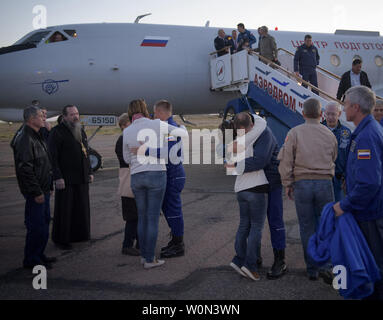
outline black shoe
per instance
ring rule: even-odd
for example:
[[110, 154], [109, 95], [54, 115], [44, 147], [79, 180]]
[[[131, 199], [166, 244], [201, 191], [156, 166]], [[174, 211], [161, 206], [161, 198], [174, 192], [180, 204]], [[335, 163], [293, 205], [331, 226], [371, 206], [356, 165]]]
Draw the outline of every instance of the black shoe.
[[168, 242], [167, 246], [161, 248], [161, 252], [168, 250], [174, 243], [174, 236], [172, 236], [171, 232], [170, 235], [172, 237], [170, 241]]
[[319, 277], [321, 277], [326, 284], [331, 285], [333, 284], [334, 274], [329, 270], [321, 270], [323, 271], [319, 271]]
[[41, 258], [42, 262], [45, 263], [53, 263], [57, 262], [57, 258], [55, 257], [48, 257], [44, 255]]
[[271, 268], [267, 273], [267, 278], [271, 280], [280, 278], [281, 277], [287, 272], [287, 267], [284, 260], [285, 258], [285, 250], [279, 250], [273, 249], [274, 253], [274, 262]]
[[57, 247], [62, 250], [72, 250], [73, 248], [73, 246], [71, 244], [67, 243], [66, 244], [62, 243], [55, 243], [56, 247]]
[[161, 247], [161, 252], [167, 251], [168, 249], [174, 245], [181, 243], [183, 243], [183, 236], [175, 236], [171, 234], [170, 234], [172, 238], [171, 239], [167, 246], [166, 246], [162, 248]]
[[133, 247], [123, 247], [122, 249], [122, 253], [123, 255], [136, 256], [140, 256], [140, 251]]
[[168, 258], [184, 256], [185, 251], [184, 247], [184, 243], [183, 242], [181, 243], [175, 244], [168, 248], [168, 249], [161, 252], [160, 258]]

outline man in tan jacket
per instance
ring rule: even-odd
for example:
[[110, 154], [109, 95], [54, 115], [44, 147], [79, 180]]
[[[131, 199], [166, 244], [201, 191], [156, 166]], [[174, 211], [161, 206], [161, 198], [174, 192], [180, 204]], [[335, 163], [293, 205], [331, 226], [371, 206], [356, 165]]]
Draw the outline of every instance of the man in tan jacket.
[[[332, 181], [335, 169], [335, 161], [337, 157], [337, 141], [335, 135], [326, 127], [320, 123], [322, 113], [320, 101], [314, 98], [305, 101], [303, 108], [303, 115], [305, 119], [305, 123], [290, 130], [287, 135], [285, 142], [278, 155], [278, 160], [280, 160], [279, 171], [286, 194], [291, 200], [295, 200], [296, 209], [300, 228], [300, 233], [308, 275], [310, 280], [317, 280], [319, 275], [323, 277], [326, 282], [332, 282], [332, 274], [327, 271], [319, 272], [318, 268], [312, 263], [306, 252], [307, 246], [309, 239], [316, 231], [324, 205], [334, 200]], [[327, 265], [325, 270], [329, 269], [331, 265]]]

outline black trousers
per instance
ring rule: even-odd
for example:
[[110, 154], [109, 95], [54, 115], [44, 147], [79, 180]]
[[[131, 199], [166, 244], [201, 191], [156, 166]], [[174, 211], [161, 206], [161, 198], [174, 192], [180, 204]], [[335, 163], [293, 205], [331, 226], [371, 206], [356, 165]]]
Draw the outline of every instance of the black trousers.
[[90, 214], [89, 191], [89, 184], [80, 184], [78, 185], [66, 185], [64, 190], [56, 190], [55, 195], [54, 222], [53, 223], [52, 238], [53, 242], [61, 244], [66, 244], [74, 242], [86, 241], [90, 239]]
[[136, 204], [134, 198], [125, 197], [121, 197], [122, 202], [122, 206], [123, 218], [126, 221], [124, 239], [123, 244], [123, 248], [128, 248], [133, 246], [135, 239], [136, 241], [136, 248], [139, 248], [138, 237], [137, 233], [138, 217], [137, 209]]

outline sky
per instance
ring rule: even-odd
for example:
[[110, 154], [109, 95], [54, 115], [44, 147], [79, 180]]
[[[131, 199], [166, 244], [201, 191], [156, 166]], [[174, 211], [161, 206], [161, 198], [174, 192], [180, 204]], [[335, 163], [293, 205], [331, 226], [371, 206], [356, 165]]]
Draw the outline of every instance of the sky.
[[133, 22], [138, 15], [152, 12], [152, 15], [144, 18], [141, 23], [202, 26], [209, 20], [211, 27], [221, 27], [234, 28], [239, 22], [243, 22], [247, 28], [254, 29], [266, 24], [271, 30], [278, 26], [278, 30], [291, 31], [334, 33], [336, 29], [379, 31], [383, 36], [383, 0], [307, 0], [303, 1], [293, 0], [274, 0], [270, 1], [244, 0], [237, 1], [229, 0], [89, 0], [0, 0], [0, 47], [11, 45], [23, 36], [34, 29], [34, 23], [41, 21], [36, 19], [38, 13], [32, 10], [37, 6], [44, 6], [46, 10], [46, 22], [48, 26], [77, 23], [118, 22]]

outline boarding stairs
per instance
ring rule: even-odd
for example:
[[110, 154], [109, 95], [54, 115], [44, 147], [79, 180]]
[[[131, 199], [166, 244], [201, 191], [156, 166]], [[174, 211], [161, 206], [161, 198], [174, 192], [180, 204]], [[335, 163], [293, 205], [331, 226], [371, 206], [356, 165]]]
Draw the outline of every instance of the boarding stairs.
[[[318, 66], [317, 72], [318, 78], [318, 88], [296, 76], [293, 69], [293, 54], [285, 49], [279, 49], [279, 59], [281, 66], [277, 65], [271, 61], [262, 57], [256, 52], [249, 50], [244, 50], [234, 54], [229, 53], [219, 57], [213, 52], [210, 56], [211, 90], [219, 92], [230, 91], [239, 93], [240, 98], [229, 101], [224, 112], [225, 117], [247, 110], [265, 117], [280, 145], [284, 142], [285, 136], [290, 129], [304, 122], [302, 115], [303, 104], [306, 99], [314, 97], [320, 100], [323, 109], [331, 100], [343, 104], [335, 98], [340, 79], [338, 76]], [[346, 121], [343, 111], [340, 121], [353, 130], [354, 124]], [[317, 90], [319, 96], [311, 91], [311, 89]], [[301, 85], [307, 85], [307, 89]]]

